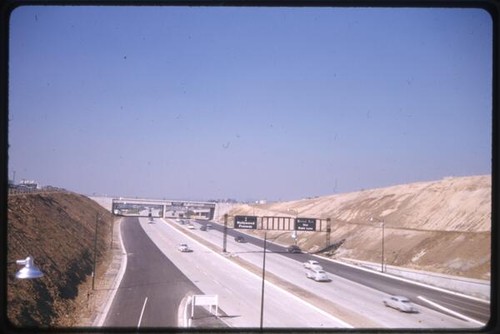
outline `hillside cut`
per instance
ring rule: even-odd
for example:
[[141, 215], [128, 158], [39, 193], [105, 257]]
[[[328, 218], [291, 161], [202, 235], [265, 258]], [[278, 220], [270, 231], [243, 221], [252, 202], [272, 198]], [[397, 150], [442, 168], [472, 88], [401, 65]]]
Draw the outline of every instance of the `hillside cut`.
[[[304, 250], [339, 259], [354, 259], [375, 262], [381, 262], [382, 221], [384, 226], [384, 258], [386, 265], [390, 265], [465, 277], [489, 280], [491, 261], [491, 176], [450, 177], [437, 181], [416, 183], [335, 195], [285, 202], [256, 205], [241, 205], [233, 207], [228, 213], [229, 215], [286, 216], [296, 216], [331, 220], [330, 245], [336, 246], [323, 252], [327, 245], [326, 232], [298, 232], [297, 244]], [[285, 245], [294, 244], [290, 231], [268, 231], [268, 238]], [[255, 230], [256, 235], [263, 233]]]

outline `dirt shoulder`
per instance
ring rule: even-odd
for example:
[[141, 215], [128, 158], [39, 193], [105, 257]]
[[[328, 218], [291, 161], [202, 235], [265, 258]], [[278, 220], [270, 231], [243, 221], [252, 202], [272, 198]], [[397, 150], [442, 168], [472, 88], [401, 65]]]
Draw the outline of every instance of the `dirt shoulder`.
[[116, 219], [114, 225], [114, 234], [111, 248], [103, 262], [98, 267], [93, 290], [91, 280], [88, 280], [79, 287], [79, 296], [76, 301], [79, 306], [78, 320], [75, 326], [80, 327], [98, 327], [102, 326], [107, 312], [111, 302], [120, 282], [122, 272], [125, 268], [124, 258], [126, 255], [122, 249], [120, 231], [121, 219]]

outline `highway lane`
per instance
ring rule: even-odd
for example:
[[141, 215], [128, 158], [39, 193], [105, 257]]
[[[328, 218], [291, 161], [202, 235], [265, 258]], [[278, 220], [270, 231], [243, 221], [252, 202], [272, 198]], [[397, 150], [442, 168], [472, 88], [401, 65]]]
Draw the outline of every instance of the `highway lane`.
[[183, 298], [187, 295], [200, 293], [199, 289], [180, 271], [173, 265], [147, 236], [139, 224], [138, 218], [127, 217], [122, 220], [121, 227], [121, 232], [124, 245], [127, 252], [127, 267], [120, 285], [104, 323], [103, 327], [126, 327], [130, 328], [145, 327], [178, 327], [178, 308]]
[[[389, 275], [385, 275], [368, 270], [362, 271], [358, 268], [354, 268], [348, 265], [332, 261], [308, 254], [288, 254], [285, 247], [270, 243], [267, 248], [271, 251], [281, 253], [285, 256], [296, 259], [303, 262], [312, 259], [319, 261], [325, 270], [347, 279], [389, 294], [403, 294], [412, 299], [417, 304], [428, 307], [431, 305], [419, 299], [418, 296], [429, 296], [427, 298], [454, 311], [476, 320], [481, 323], [487, 323], [490, 316], [490, 306], [488, 302], [465, 296], [435, 289], [410, 282], [406, 282]], [[231, 238], [236, 235], [244, 235], [248, 241], [260, 247], [263, 247], [263, 240], [240, 232], [233, 229], [228, 229], [228, 234]], [[222, 232], [224, 226], [212, 223], [214, 229]], [[201, 225], [206, 223], [200, 220]]]
[[[219, 306], [225, 313], [224, 320], [230, 327], [247, 328], [260, 328], [261, 310], [263, 310], [263, 328], [274, 328], [289, 327], [296, 328], [344, 328], [350, 325], [266, 281], [265, 290], [264, 308], [261, 308], [262, 277], [243, 269], [227, 259], [219, 253], [215, 252], [196, 242], [169, 224], [157, 219], [153, 225], [141, 219], [141, 225], [151, 239], [172, 262], [205, 294], [214, 294], [219, 296]], [[187, 243], [193, 250], [192, 254], [179, 252], [176, 248], [179, 243]]]
[[[365, 302], [366, 298], [359, 296], [363, 302], [365, 308], [369, 307], [373, 309], [377, 319], [385, 319], [384, 324], [393, 327], [398, 327], [411, 325], [413, 321], [417, 327], [454, 327], [458, 328], [467, 327], [481, 327], [487, 320], [484, 314], [489, 314], [489, 305], [486, 303], [416, 284], [395, 279], [387, 275], [383, 275], [367, 270], [362, 270], [307, 254], [290, 254], [286, 252], [284, 247], [269, 243], [268, 249], [283, 258], [291, 259], [300, 264], [309, 259], [318, 260], [328, 272], [332, 273], [341, 280], [356, 282], [360, 285], [352, 292], [355, 294], [365, 290], [359, 286], [367, 287], [380, 292], [377, 296], [378, 300], [370, 304]], [[387, 321], [395, 314], [379, 314], [381, 299], [388, 294], [400, 294], [408, 297], [417, 304], [419, 304], [419, 308], [430, 314], [429, 308], [442, 314], [433, 314], [434, 321], [420, 319], [416, 316], [403, 320], [408, 322], [401, 324], [401, 317]], [[434, 301], [441, 305], [452, 308], [457, 312], [470, 316], [474, 314], [474, 309], [471, 305], [478, 305], [480, 309], [476, 314], [476, 318], [471, 317], [470, 321], [465, 321], [454, 319], [447, 313], [443, 314], [442, 310], [425, 301], [426, 300]], [[233, 236], [242, 234], [239, 230], [228, 229], [227, 248], [228, 252], [233, 252], [252, 261], [251, 252], [247, 246], [247, 254], [237, 251], [237, 245], [233, 241]], [[249, 246], [255, 244], [259, 247], [263, 247], [263, 240], [246, 235], [245, 236]], [[212, 242], [222, 247], [222, 234], [214, 238], [215, 233], [212, 233]], [[326, 291], [326, 295], [330, 295], [337, 300], [342, 300], [342, 296], [335, 295], [330, 291]], [[258, 261], [258, 248], [254, 248], [253, 252], [257, 258], [253, 260], [257, 265]], [[213, 229], [221, 232], [223, 227], [212, 223]], [[277, 272], [286, 272], [287, 268], [277, 269]], [[351, 303], [357, 299], [351, 298]], [[426, 299], [419, 299], [420, 295]], [[273, 269], [269, 265], [269, 270]], [[288, 280], [291, 275], [287, 275]], [[340, 281], [336, 277], [335, 281]], [[472, 320], [479, 319], [479, 321]]]

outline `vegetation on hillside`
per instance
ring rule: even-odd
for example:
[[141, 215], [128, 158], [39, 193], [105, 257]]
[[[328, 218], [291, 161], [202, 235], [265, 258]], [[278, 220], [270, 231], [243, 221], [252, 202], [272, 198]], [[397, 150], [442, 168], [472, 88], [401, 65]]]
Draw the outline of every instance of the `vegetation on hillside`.
[[[14, 326], [29, 327], [69, 327], [78, 322], [75, 300], [78, 296], [80, 284], [91, 278], [94, 266], [94, 249], [96, 222], [97, 221], [96, 263], [101, 262], [110, 246], [112, 217], [110, 213], [93, 201], [84, 196], [67, 192], [25, 194], [9, 195], [8, 204], [7, 259], [9, 263], [7, 277], [7, 318]], [[30, 280], [19, 280], [14, 277], [19, 268], [14, 262], [32, 255], [36, 264], [45, 275], [41, 278]]]

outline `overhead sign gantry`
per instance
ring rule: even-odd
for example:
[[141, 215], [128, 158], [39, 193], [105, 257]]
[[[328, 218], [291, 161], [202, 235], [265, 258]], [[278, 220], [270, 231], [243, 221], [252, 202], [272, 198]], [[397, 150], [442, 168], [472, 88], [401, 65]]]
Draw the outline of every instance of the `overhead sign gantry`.
[[[331, 219], [306, 218], [302, 217], [270, 216], [263, 216], [261, 217], [255, 216], [235, 215], [234, 220], [233, 229], [257, 230], [268, 231], [272, 230], [277, 231], [292, 231], [296, 237], [296, 232], [326, 232], [326, 244], [328, 247], [330, 243]], [[223, 252], [226, 252], [228, 215], [226, 214], [224, 218]]]

